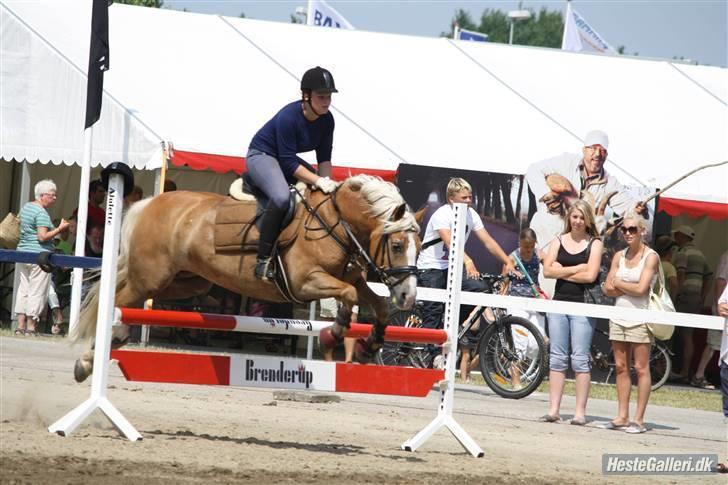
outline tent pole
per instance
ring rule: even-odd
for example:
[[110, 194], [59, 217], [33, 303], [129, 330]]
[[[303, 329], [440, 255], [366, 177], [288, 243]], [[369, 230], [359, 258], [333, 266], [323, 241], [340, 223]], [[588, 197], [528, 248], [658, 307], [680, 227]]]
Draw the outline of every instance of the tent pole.
[[[167, 168], [168, 152], [166, 146], [161, 152], [162, 161], [161, 162], [161, 166], [157, 174], [155, 182], [155, 196], [164, 192], [164, 185], [166, 177]], [[140, 343], [143, 347], [147, 345], [149, 341], [150, 329], [150, 325], [142, 325], [141, 328]], [[145, 309], [151, 309], [153, 306], [153, 300], [151, 298], [145, 301], [144, 306]]]
[[[88, 211], [88, 192], [90, 180], [90, 171], [92, 151], [93, 125], [84, 131], [84, 148], [83, 159], [81, 165], [81, 173], [77, 219], [77, 226], [74, 256], [85, 256], [85, 247]], [[77, 325], [80, 311], [81, 299], [81, 293], [83, 277], [83, 269], [79, 268], [74, 268], [72, 278], [72, 288], [70, 308], [69, 327], [69, 335], [73, 335]]]
[[[21, 179], [20, 190], [18, 196], [18, 217], [23, 206], [32, 199], [30, 197], [30, 185], [31, 181], [30, 172], [30, 163], [26, 160], [21, 163]], [[14, 312], [16, 299], [17, 299], [17, 288], [19, 288], [20, 278], [20, 271], [17, 270], [17, 263], [16, 265], [16, 269], [13, 273], [13, 286], [12, 303], [11, 307], [13, 316], [15, 317], [10, 327], [14, 330], [17, 326], [17, 317]]]

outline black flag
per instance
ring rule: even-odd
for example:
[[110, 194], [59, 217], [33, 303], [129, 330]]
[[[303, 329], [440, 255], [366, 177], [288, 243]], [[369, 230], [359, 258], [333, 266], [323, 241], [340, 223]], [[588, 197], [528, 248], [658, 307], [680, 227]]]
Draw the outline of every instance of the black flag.
[[102, 101], [104, 71], [109, 70], [109, 38], [108, 33], [109, 21], [108, 12], [109, 0], [93, 0], [88, 76], [85, 129], [91, 127], [100, 117]]

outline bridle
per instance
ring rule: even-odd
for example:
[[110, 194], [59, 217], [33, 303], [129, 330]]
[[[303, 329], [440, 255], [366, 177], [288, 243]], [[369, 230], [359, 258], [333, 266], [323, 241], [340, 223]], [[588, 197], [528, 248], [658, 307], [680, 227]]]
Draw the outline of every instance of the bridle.
[[[392, 257], [388, 246], [389, 234], [384, 234], [376, 248], [373, 260], [364, 248], [352, 230], [348, 222], [342, 218], [336, 198], [339, 188], [338, 186], [329, 196], [325, 198], [313, 208], [297, 188], [295, 189], [302, 201], [304, 206], [309, 214], [309, 220], [314, 217], [321, 227], [309, 227], [304, 221], [304, 228], [309, 231], [326, 231], [322, 237], [331, 237], [349, 258], [344, 273], [358, 267], [369, 274], [375, 275], [377, 279], [391, 289], [404, 281], [407, 277], [417, 275], [417, 267], [412, 265], [400, 266], [392, 266]], [[337, 222], [331, 226], [318, 214], [320, 207], [330, 200], [337, 215]], [[333, 231], [339, 224], [347, 235], [348, 243]], [[387, 266], [383, 265], [379, 266], [374, 261], [381, 255], [386, 258]], [[413, 228], [406, 232], [416, 232]]]

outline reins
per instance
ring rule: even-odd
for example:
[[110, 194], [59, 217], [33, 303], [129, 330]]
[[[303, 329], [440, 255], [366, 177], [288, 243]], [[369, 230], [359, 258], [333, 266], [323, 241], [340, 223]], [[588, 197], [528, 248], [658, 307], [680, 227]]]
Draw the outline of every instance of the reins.
[[[329, 236], [334, 240], [349, 258], [345, 272], [349, 271], [353, 266], [357, 266], [362, 270], [375, 274], [378, 280], [389, 287], [395, 286], [411, 275], [417, 275], [417, 267], [410, 266], [391, 267], [387, 269], [377, 265], [358, 240], [347, 221], [341, 217], [341, 212], [337, 203], [336, 197], [339, 187], [331, 194], [314, 207], [310, 205], [305, 197], [295, 188], [311, 218], [315, 218], [322, 227], [310, 227], [305, 220], [304, 228], [309, 231], [326, 231], [320, 239]], [[337, 215], [337, 221], [332, 227], [318, 213], [321, 207], [330, 200]], [[338, 224], [342, 226], [350, 243], [353, 243], [353, 250], [350, 244], [345, 243], [334, 231]], [[375, 259], [386, 245], [389, 235], [385, 234], [376, 248]], [[387, 261], [391, 264], [391, 256], [387, 249], [386, 254]], [[394, 278], [401, 273], [402, 277]]]

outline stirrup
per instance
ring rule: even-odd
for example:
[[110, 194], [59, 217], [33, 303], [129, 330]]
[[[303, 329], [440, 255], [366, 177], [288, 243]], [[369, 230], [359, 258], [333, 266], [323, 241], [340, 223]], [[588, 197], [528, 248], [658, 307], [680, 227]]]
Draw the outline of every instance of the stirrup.
[[257, 258], [255, 267], [254, 274], [256, 278], [265, 281], [275, 281], [275, 275], [274, 266], [270, 257], [267, 258]]

